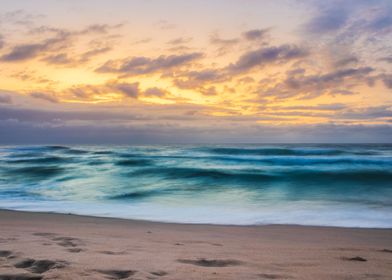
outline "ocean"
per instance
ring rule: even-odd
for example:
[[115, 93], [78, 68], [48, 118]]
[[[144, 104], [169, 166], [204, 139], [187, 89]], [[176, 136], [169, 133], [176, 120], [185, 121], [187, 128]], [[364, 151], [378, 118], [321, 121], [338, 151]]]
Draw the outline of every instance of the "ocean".
[[106, 146], [0, 146], [0, 208], [17, 210], [67, 213], [168, 222], [243, 225], [272, 224], [288, 224], [380, 228], [392, 228], [392, 145], [380, 144], [316, 144], [292, 144], [288, 145], [190, 145]]

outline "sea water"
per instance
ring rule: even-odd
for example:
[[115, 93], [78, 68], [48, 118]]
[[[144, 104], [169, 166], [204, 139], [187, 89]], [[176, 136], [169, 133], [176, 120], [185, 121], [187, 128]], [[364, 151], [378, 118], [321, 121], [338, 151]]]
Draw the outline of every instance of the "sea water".
[[288, 145], [221, 145], [117, 146], [0, 146], [0, 208], [30, 211], [42, 211], [184, 223], [232, 224], [236, 225], [281, 224], [319, 225], [353, 227], [372, 227], [381, 228], [392, 227], [392, 145], [381, 144], [355, 145], [319, 145], [292, 144]]

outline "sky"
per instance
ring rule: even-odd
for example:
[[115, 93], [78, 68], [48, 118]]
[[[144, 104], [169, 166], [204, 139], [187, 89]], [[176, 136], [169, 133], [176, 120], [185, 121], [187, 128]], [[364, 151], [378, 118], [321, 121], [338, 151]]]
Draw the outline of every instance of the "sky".
[[0, 7], [0, 144], [80, 143], [85, 144], [223, 143], [313, 143], [392, 142], [392, 2], [388, 0], [335, 0], [327, 1], [305, 0], [128, 0], [80, 0], [2, 0]]

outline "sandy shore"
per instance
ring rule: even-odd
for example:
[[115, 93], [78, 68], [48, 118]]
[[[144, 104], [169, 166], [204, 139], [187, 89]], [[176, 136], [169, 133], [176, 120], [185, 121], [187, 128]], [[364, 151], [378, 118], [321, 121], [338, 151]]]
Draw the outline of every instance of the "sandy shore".
[[177, 279], [364, 279], [392, 279], [392, 230], [289, 226], [251, 226], [247, 227], [231, 226], [189, 225], [171, 224], [69, 215], [19, 212], [0, 210], [0, 279]]

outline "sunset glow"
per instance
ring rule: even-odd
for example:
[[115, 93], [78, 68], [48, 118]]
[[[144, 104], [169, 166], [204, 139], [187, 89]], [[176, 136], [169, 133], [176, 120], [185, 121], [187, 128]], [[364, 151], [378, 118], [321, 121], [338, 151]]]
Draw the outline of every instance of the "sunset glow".
[[[115, 5], [109, 1], [40, 1], [3, 1], [0, 10], [0, 131], [3, 136], [2, 142], [24, 142], [28, 137], [33, 142], [92, 142], [126, 143], [131, 142], [287, 142], [331, 142], [334, 137], [340, 137], [340, 141], [383, 142], [391, 140], [392, 102], [392, 7], [390, 1], [343, 1], [338, 12], [334, 0], [324, 4], [319, 1], [115, 1]], [[82, 138], [80, 131], [87, 133]], [[96, 135], [103, 135], [98, 141]]]

